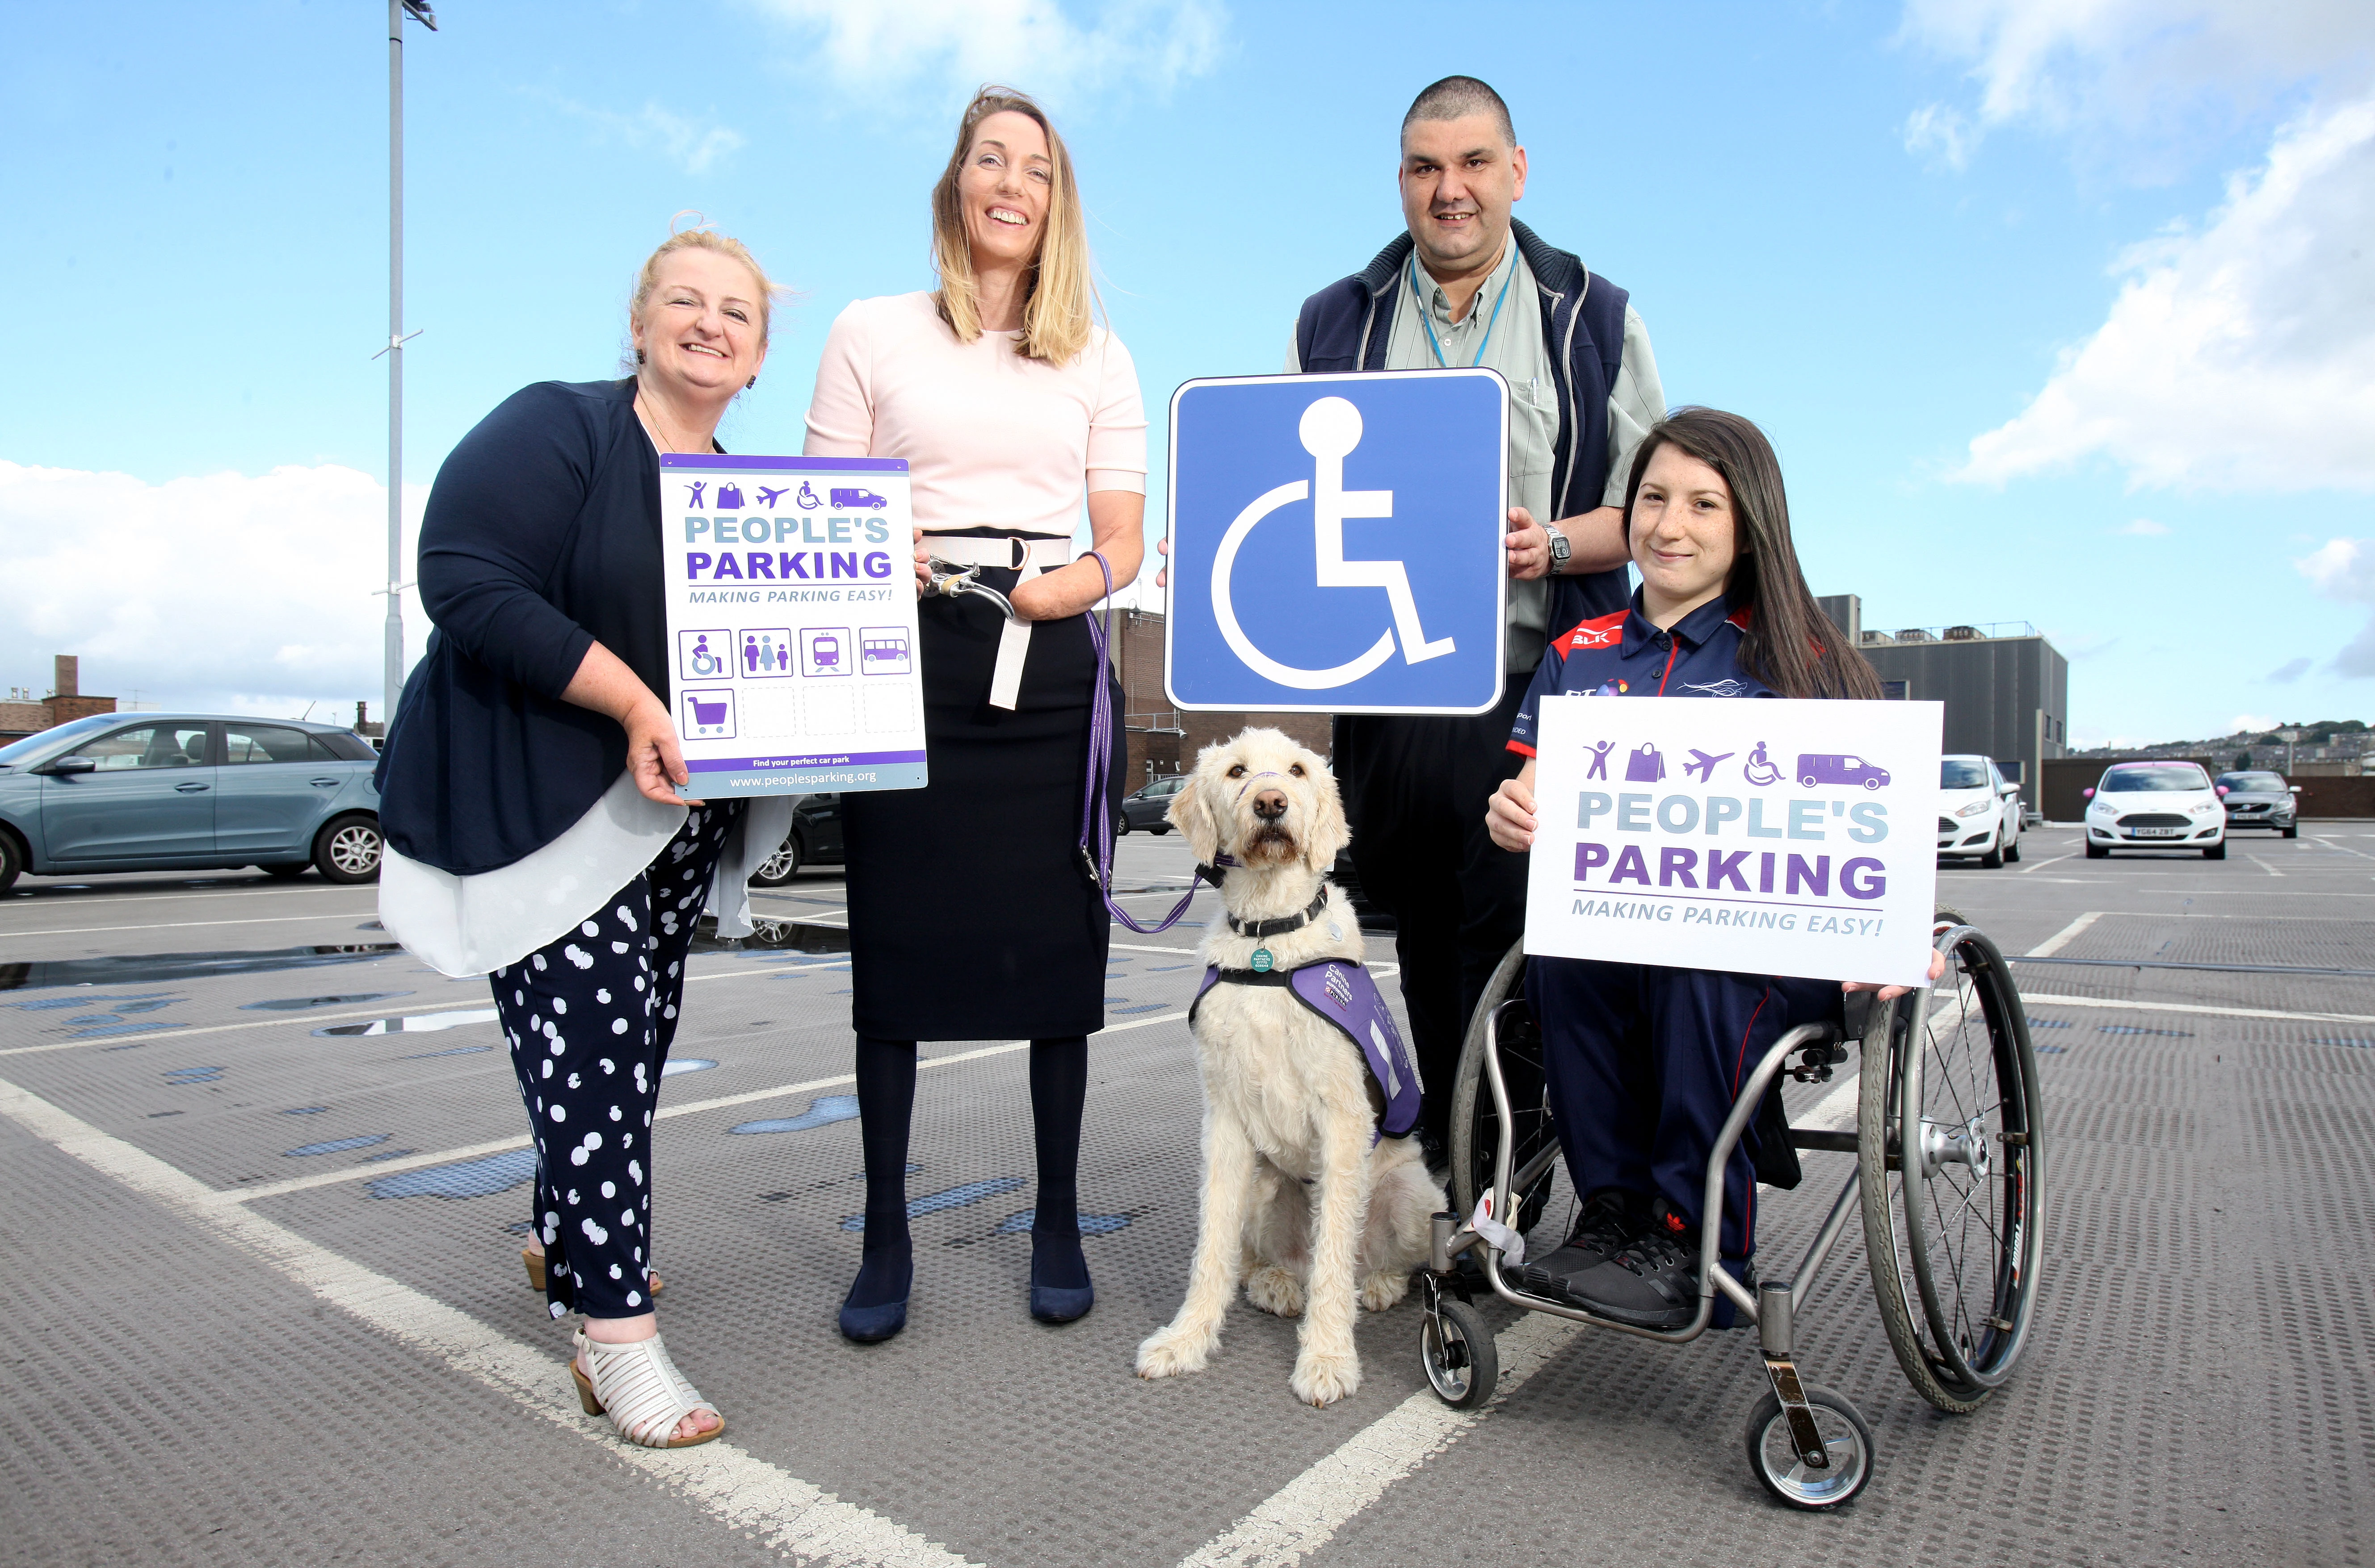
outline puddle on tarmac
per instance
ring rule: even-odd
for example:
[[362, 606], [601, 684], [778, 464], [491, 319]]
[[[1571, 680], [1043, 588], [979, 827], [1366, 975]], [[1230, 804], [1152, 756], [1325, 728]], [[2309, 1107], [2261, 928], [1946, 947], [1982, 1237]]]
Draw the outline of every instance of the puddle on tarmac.
[[1152, 1004], [1112, 1008], [1110, 1010], [1118, 1016], [1140, 1014], [1162, 1010], [1172, 1004]]
[[2193, 1038], [2192, 1032], [2172, 1030], [2113, 1024], [2098, 1026], [2097, 1032], [2109, 1034]]
[[661, 1072], [662, 1080], [675, 1076], [708, 1070], [715, 1067], [718, 1064], [715, 1059], [696, 1058], [674, 1058], [664, 1064]]
[[284, 1158], [307, 1158], [342, 1152], [372, 1147], [389, 1141], [391, 1134], [360, 1136], [309, 1144], [284, 1152]]
[[2027, 1020], [2028, 1027], [2033, 1030], [2040, 1028], [2065, 1029], [2074, 1027], [2070, 1020], [2050, 1020], [2032, 1017]]
[[183, 981], [220, 975], [245, 974], [366, 962], [399, 950], [397, 943], [314, 946], [259, 951], [127, 955], [87, 959], [0, 963], [0, 991], [65, 986]]
[[2322, 1045], [2367, 1048], [2375, 1046], [2375, 1039], [2338, 1037], [2314, 1039], [2311, 1043]]
[[751, 1121], [732, 1126], [727, 1131], [734, 1136], [797, 1132], [857, 1118], [859, 1114], [859, 1102], [855, 1095], [835, 1095], [813, 1098], [807, 1111], [798, 1116]]
[[475, 1023], [491, 1021], [498, 1017], [496, 1009], [486, 1008], [411, 1015], [323, 1027], [311, 1032], [315, 1037], [359, 1037], [431, 1032]]
[[[1098, 1235], [1111, 1233], [1128, 1226], [1136, 1216], [1130, 1214], [1103, 1215], [1079, 1214], [1077, 1218], [1080, 1232], [1084, 1235]], [[1036, 1210], [1026, 1208], [1008, 1217], [996, 1227], [995, 1234], [1025, 1234], [1032, 1229]]]
[[490, 1045], [470, 1045], [426, 1053], [413, 1054], [397, 1059], [404, 1060], [428, 1059], [489, 1052], [495, 1048]]
[[497, 1195], [534, 1179], [537, 1155], [532, 1148], [503, 1151], [490, 1156], [402, 1173], [369, 1182], [366, 1191], [374, 1199], [396, 1199], [425, 1196], [455, 1200]]
[[266, 999], [241, 1005], [242, 1010], [300, 1011], [336, 1006], [352, 1006], [412, 995], [408, 991], [329, 995], [306, 997]]
[[281, 1114], [289, 1115], [308, 1115], [326, 1113], [329, 1108], [319, 1106], [286, 1108]]
[[219, 1080], [227, 1069], [219, 1065], [168, 1070], [162, 1075], [168, 1084], [176, 1086]]
[[[1026, 1185], [1022, 1177], [1005, 1177], [969, 1182], [941, 1192], [910, 1199], [906, 1206], [909, 1219], [970, 1206], [994, 1197], [1017, 1190]], [[840, 1227], [845, 1232], [862, 1232], [866, 1226], [863, 1213], [843, 1219]]]
[[850, 933], [845, 927], [761, 917], [753, 920], [753, 932], [742, 938], [718, 938], [714, 920], [705, 919], [690, 947], [692, 953], [781, 951], [795, 953], [845, 953], [852, 950]]

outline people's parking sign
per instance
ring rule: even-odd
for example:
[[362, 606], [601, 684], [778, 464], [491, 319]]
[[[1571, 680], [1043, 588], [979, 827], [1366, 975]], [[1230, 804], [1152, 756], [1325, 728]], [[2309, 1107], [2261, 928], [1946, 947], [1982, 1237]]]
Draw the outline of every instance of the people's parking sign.
[[1202, 379], [1183, 383], [1172, 399], [1170, 442], [1171, 572], [1166, 685], [1174, 704], [1183, 709], [1388, 713], [1477, 713], [1491, 710], [1503, 694], [1507, 387], [1495, 371], [1470, 370]]

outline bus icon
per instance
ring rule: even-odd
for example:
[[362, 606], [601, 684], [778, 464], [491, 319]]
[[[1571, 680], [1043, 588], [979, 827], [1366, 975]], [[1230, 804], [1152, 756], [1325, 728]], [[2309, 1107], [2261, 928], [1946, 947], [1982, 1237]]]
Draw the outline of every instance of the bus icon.
[[835, 508], [881, 510], [888, 505], [885, 498], [868, 489], [857, 488], [832, 489], [830, 492], [831, 505]]
[[860, 673], [869, 675], [906, 674], [912, 670], [912, 654], [908, 631], [904, 628], [860, 628], [858, 633]]

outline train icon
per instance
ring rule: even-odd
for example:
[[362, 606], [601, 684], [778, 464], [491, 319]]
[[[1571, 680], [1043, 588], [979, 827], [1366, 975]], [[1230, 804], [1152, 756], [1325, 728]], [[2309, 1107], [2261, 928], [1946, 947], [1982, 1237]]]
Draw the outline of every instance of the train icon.
[[798, 634], [803, 662], [803, 675], [819, 678], [846, 676], [855, 673], [857, 652], [849, 630], [845, 628], [807, 628]]

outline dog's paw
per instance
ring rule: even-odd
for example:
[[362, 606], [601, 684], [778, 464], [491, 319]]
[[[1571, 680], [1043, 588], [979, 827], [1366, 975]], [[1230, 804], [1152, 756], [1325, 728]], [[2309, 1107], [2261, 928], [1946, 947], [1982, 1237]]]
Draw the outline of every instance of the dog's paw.
[[1410, 1277], [1406, 1272], [1378, 1271], [1367, 1275], [1361, 1283], [1359, 1300], [1365, 1308], [1372, 1312], [1384, 1311], [1395, 1305], [1406, 1296], [1410, 1288]]
[[1155, 1379], [1199, 1372], [1207, 1366], [1211, 1353], [1216, 1347], [1216, 1337], [1167, 1327], [1146, 1338], [1139, 1348], [1135, 1371], [1143, 1378]]
[[1303, 1284], [1291, 1273], [1273, 1265], [1254, 1269], [1247, 1279], [1246, 1295], [1249, 1304], [1282, 1318], [1297, 1318], [1303, 1312], [1306, 1303]]
[[1350, 1350], [1341, 1352], [1320, 1352], [1306, 1348], [1299, 1353], [1289, 1385], [1299, 1400], [1320, 1408], [1354, 1394], [1360, 1385], [1361, 1373], [1357, 1354]]

